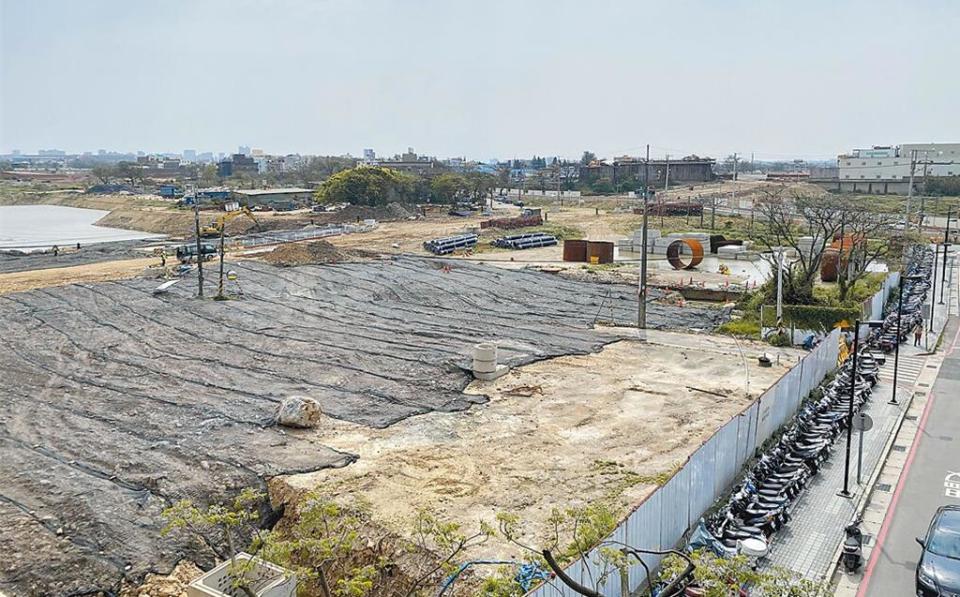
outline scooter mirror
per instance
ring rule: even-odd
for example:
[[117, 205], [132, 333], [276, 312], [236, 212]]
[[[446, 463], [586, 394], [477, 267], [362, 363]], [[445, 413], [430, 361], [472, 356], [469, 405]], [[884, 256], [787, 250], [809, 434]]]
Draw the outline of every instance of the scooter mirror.
[[924, 540], [918, 537], [915, 538], [916, 541], [920, 546], [925, 548], [925, 544]]

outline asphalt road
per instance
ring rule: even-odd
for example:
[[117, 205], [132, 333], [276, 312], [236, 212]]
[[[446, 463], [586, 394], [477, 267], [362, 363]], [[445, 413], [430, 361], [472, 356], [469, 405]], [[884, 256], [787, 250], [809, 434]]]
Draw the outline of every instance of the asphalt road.
[[915, 594], [915, 570], [921, 549], [914, 539], [924, 535], [933, 514], [939, 506], [947, 504], [960, 504], [960, 493], [946, 486], [948, 474], [960, 475], [960, 409], [956, 406], [960, 397], [960, 337], [957, 318], [953, 318], [944, 333], [944, 349], [947, 355], [934, 385], [931, 400], [919, 423], [919, 435], [908, 455], [903, 475], [895, 491], [891, 508], [877, 541], [874, 554], [880, 553], [869, 564], [857, 595], [876, 597], [901, 597]]

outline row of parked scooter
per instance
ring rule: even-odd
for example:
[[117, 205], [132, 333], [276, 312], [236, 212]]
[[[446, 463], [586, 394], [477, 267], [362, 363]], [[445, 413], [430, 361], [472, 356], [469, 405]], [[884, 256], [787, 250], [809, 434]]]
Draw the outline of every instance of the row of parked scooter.
[[[791, 508], [830, 455], [836, 441], [849, 426], [851, 400], [856, 414], [869, 399], [887, 353], [906, 338], [917, 325], [922, 325], [922, 306], [929, 291], [933, 252], [924, 247], [914, 247], [903, 283], [903, 310], [897, 314], [896, 302], [880, 328], [873, 330], [859, 347], [855, 380], [852, 358], [847, 358], [834, 378], [821, 386], [821, 397], [804, 403], [788, 428], [760, 456], [723, 507], [700, 523], [689, 543], [692, 548], [707, 547], [722, 556], [741, 554], [757, 560], [767, 554], [772, 536], [791, 520]], [[858, 524], [847, 528], [849, 550], [853, 551], [859, 531]], [[849, 559], [852, 563], [856, 554], [851, 553]], [[902, 320], [897, 335], [899, 316]]]

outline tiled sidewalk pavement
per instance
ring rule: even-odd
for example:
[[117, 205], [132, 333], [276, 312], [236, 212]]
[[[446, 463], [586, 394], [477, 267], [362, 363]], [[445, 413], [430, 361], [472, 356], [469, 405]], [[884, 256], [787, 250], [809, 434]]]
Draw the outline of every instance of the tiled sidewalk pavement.
[[[857, 433], [852, 437], [850, 489], [854, 497], [844, 499], [836, 494], [843, 485], [845, 435], [837, 439], [831, 457], [794, 505], [792, 521], [773, 537], [768, 562], [794, 571], [813, 580], [826, 580], [832, 574], [838, 547], [843, 537], [843, 528], [853, 519], [857, 509], [872, 489], [868, 487], [896, 428], [904, 406], [915, 392], [929, 389], [937, 369], [922, 347], [913, 348], [911, 339], [900, 348], [900, 371], [898, 375], [898, 406], [888, 405], [891, 394], [893, 371], [893, 354], [888, 355], [866, 410], [875, 423], [873, 429], [864, 435], [864, 456], [860, 486], [856, 483]], [[887, 487], [892, 481], [883, 473], [876, 480], [876, 488], [871, 499], [876, 503], [864, 510], [864, 550], [867, 558], [875, 535], [884, 514], [873, 511], [889, 500]], [[924, 399], [912, 403], [895, 442], [900, 442], [900, 437], [916, 429], [917, 412], [922, 412]], [[906, 458], [906, 446], [894, 443], [885, 461], [895, 466]], [[927, 340], [934, 345], [947, 320], [947, 307], [936, 310], [935, 327], [938, 331]], [[952, 286], [948, 291], [949, 311], [956, 314], [957, 307]], [[837, 595], [846, 583], [842, 579]], [[938, 355], [931, 358], [939, 364]]]
[[[901, 407], [887, 404], [891, 396], [892, 382], [879, 381], [864, 411], [874, 420], [874, 427], [864, 434], [863, 467], [861, 473], [861, 486], [856, 484], [858, 434], [854, 433], [851, 449], [850, 490], [854, 495], [850, 499], [836, 495], [843, 487], [845, 448], [846, 436], [842, 434], [835, 442], [831, 456], [818, 475], [813, 478], [793, 507], [793, 517], [790, 523], [773, 537], [771, 548], [767, 561], [771, 564], [790, 569], [812, 580], [823, 580], [830, 568], [835, 550], [846, 526], [853, 516], [856, 504], [881, 457], [886, 443], [898, 420]], [[892, 371], [892, 356], [884, 366]], [[901, 367], [904, 362], [904, 354], [901, 350]]]

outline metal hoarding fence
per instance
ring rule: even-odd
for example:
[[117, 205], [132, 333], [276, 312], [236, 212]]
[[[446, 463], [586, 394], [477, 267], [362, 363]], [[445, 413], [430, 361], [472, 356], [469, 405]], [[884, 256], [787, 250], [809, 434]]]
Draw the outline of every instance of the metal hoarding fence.
[[[723, 426], [689, 457], [685, 463], [669, 481], [654, 492], [624, 519], [607, 539], [642, 549], [661, 550], [676, 546], [716, 500], [723, 496], [757, 448], [794, 414], [801, 401], [837, 364], [840, 330], [835, 328], [824, 340], [757, 400]], [[596, 588], [606, 597], [621, 597], [621, 581], [616, 571], [604, 570], [599, 546], [567, 567], [566, 572], [574, 579], [588, 586], [595, 586], [603, 574], [607, 573], [605, 582]], [[577, 597], [577, 595], [555, 578], [527, 594], [531, 597]], [[634, 592], [646, 582], [646, 571], [637, 563], [628, 569], [628, 590]], [[661, 560], [652, 556], [643, 561], [652, 570], [656, 570]]]

